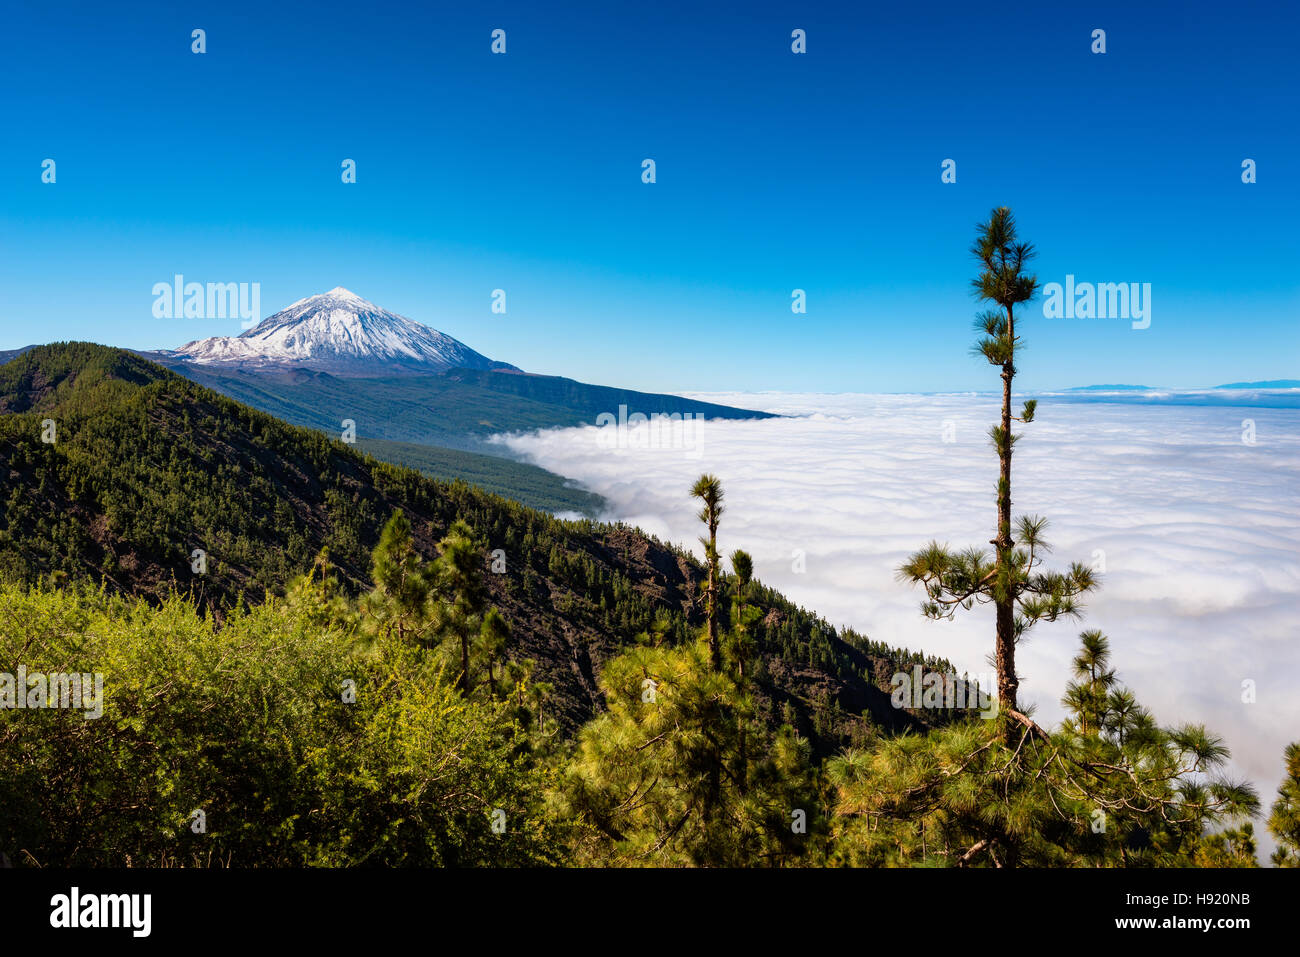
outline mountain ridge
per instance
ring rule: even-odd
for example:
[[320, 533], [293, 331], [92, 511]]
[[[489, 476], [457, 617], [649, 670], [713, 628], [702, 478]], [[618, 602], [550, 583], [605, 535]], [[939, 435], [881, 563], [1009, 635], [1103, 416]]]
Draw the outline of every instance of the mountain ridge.
[[358, 438], [438, 446], [510, 457], [504, 446], [486, 442], [490, 435], [593, 424], [602, 413], [618, 414], [620, 404], [645, 414], [691, 414], [720, 419], [761, 419], [777, 417], [771, 413], [736, 408], [665, 394], [643, 393], [536, 374], [460, 369], [437, 375], [408, 375], [367, 378], [335, 376], [325, 371], [293, 369], [255, 371], [163, 362], [166, 367], [203, 385], [290, 422], [337, 434], [344, 418], [355, 421]]

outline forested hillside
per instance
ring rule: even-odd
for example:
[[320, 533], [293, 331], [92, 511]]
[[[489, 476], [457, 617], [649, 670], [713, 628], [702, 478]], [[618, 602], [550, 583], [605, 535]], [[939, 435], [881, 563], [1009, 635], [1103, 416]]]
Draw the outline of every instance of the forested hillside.
[[[598, 667], [621, 647], [651, 629], [682, 640], [704, 619], [699, 596], [703, 570], [693, 558], [632, 528], [558, 520], [462, 483], [445, 484], [359, 454], [354, 448], [248, 408], [125, 351], [76, 343], [37, 347], [0, 369], [0, 475], [5, 506], [0, 521], [0, 578], [12, 582], [87, 580], [159, 602], [175, 589], [220, 617], [237, 600], [258, 603], [310, 568], [322, 548], [352, 595], [369, 586], [371, 554], [385, 522], [399, 508], [409, 517], [415, 546], [429, 557], [455, 518], [464, 519], [484, 541], [482, 560], [493, 602], [511, 625], [513, 653], [536, 660], [538, 677], [553, 686], [551, 707], [565, 728], [574, 729], [599, 708]], [[860, 738], [872, 723], [889, 728], [919, 724], [919, 719], [889, 705], [888, 676], [922, 658], [835, 628], [758, 585], [753, 602], [765, 612], [755, 628], [760, 654], [761, 707], [774, 719], [788, 713], [821, 751]], [[492, 552], [499, 549], [503, 573], [491, 573]], [[206, 570], [195, 572], [196, 550], [203, 552]]]
[[535, 509], [553, 514], [576, 514], [597, 518], [605, 504], [601, 496], [581, 488], [559, 476], [537, 466], [494, 455], [437, 446], [359, 438], [355, 444], [357, 449], [382, 461], [415, 469], [429, 477], [448, 483], [461, 480], [479, 488]]
[[162, 364], [213, 390], [293, 423], [337, 434], [343, 419], [354, 420], [359, 439], [374, 439], [500, 453], [500, 447], [486, 445], [485, 438], [497, 433], [593, 424], [601, 413], [617, 415], [621, 404], [631, 413], [695, 414], [708, 418], [739, 419], [771, 419], [772, 413], [737, 408], [664, 394], [655, 394], [582, 383], [567, 378], [481, 370], [454, 369], [442, 374], [353, 379], [307, 369], [250, 372], [179, 362], [162, 355]]

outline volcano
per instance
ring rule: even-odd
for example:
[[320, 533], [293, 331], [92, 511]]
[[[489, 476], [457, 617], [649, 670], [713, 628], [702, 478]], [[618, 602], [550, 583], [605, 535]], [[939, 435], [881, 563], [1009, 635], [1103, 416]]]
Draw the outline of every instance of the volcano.
[[452, 369], [518, 372], [517, 366], [492, 360], [446, 334], [382, 308], [339, 286], [325, 293], [299, 300], [239, 336], [212, 337], [185, 343], [168, 357], [173, 361], [245, 371], [303, 368], [327, 372], [337, 376], [379, 376], [440, 373]]

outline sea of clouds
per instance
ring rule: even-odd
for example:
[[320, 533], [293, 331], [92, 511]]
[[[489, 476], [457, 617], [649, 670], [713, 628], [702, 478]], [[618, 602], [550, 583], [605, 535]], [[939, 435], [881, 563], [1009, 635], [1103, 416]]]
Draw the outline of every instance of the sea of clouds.
[[[1126, 401], [1077, 403], [1048, 396], [1017, 446], [1013, 474], [1014, 513], [1048, 516], [1049, 568], [1077, 560], [1103, 569], [1101, 587], [1088, 598], [1084, 620], [1038, 624], [1019, 648], [1023, 703], [1035, 706], [1037, 719], [1055, 724], [1080, 630], [1100, 627], [1109, 637], [1119, 674], [1162, 724], [1203, 723], [1224, 737], [1233, 754], [1231, 773], [1255, 783], [1267, 808], [1275, 796], [1285, 743], [1300, 738], [1300, 657], [1296, 626], [1300, 588], [1300, 413], [1298, 409]], [[919, 615], [920, 589], [898, 581], [894, 572], [909, 553], [933, 539], [956, 546], [985, 546], [994, 533], [997, 462], [986, 433], [999, 414], [997, 395], [697, 394], [710, 401], [782, 413], [786, 418], [626, 427], [560, 429], [500, 438], [516, 453], [605, 497], [609, 519], [627, 522], [701, 554], [696, 503], [687, 492], [701, 471], [719, 475], [727, 496], [718, 541], [723, 554], [742, 547], [753, 555], [756, 577], [837, 625], [849, 625], [876, 640], [940, 655], [971, 675], [991, 671], [992, 611], [980, 605], [951, 622], [932, 622]], [[1273, 845], [1260, 826], [1261, 851]]]

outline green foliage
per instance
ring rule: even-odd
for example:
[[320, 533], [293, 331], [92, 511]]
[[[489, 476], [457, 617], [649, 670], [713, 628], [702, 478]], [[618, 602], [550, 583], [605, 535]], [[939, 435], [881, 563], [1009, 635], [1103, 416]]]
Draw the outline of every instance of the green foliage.
[[285, 602], [295, 615], [304, 622], [317, 628], [335, 627], [349, 634], [355, 633], [359, 624], [359, 612], [349, 599], [329, 561], [328, 549], [322, 549], [309, 571], [290, 582], [286, 589]]
[[[988, 221], [977, 225], [977, 239], [970, 250], [982, 267], [980, 275], [972, 280], [973, 292], [982, 300], [993, 302], [1004, 308], [1030, 300], [1038, 287], [1037, 277], [1024, 273], [1025, 265], [1036, 255], [1032, 244], [1017, 241], [1016, 220], [1008, 207], [999, 207], [991, 211]], [[1000, 345], [1010, 346], [1014, 344], [1014, 336], [1009, 326], [1000, 326], [993, 320], [1002, 314], [989, 312], [980, 317], [980, 326], [988, 337]], [[989, 359], [997, 365], [1005, 360]]]
[[[690, 494], [703, 502], [699, 517], [709, 531], [704, 543], [709, 570], [704, 651], [698, 642], [668, 648], [647, 634], [635, 648], [607, 663], [600, 677], [608, 711], [583, 728], [557, 800], [562, 815], [573, 822], [575, 853], [580, 860], [601, 864], [669, 866], [729, 866], [789, 864], [810, 852], [822, 822], [807, 745], [786, 725], [774, 733], [757, 716], [744, 673], [746, 643], [739, 633], [728, 643], [735, 653], [730, 668], [724, 667], [719, 632], [720, 573], [716, 537], [724, 495], [718, 478], [705, 474], [694, 484]], [[738, 606], [752, 574], [752, 559], [741, 550], [732, 554]]]
[[1278, 795], [1271, 809], [1267, 825], [1279, 844], [1271, 859], [1275, 866], [1291, 868], [1300, 867], [1300, 742], [1293, 742], [1286, 747], [1284, 754], [1285, 777], [1279, 788]]
[[96, 411], [104, 406], [131, 394], [141, 387], [174, 379], [174, 374], [131, 353], [86, 343], [55, 343], [36, 347], [0, 366], [0, 414], [30, 412], [48, 413], [56, 410], [73, 415]]
[[1235, 828], [1230, 827], [1218, 832], [1206, 835], [1201, 839], [1194, 853], [1193, 863], [1198, 867], [1217, 868], [1259, 867], [1256, 855], [1256, 846], [1252, 824], [1247, 821]]
[[369, 621], [377, 632], [387, 635], [395, 632], [399, 641], [413, 640], [420, 642], [427, 640], [430, 625], [428, 609], [432, 588], [433, 573], [415, 547], [410, 534], [410, 523], [399, 508], [390, 518], [385, 526], [373, 555], [372, 574], [375, 587], [367, 598], [366, 606]]
[[[0, 710], [0, 748], [6, 771], [0, 778], [0, 848], [17, 864], [80, 866], [229, 866], [531, 864], [555, 860], [553, 838], [538, 803], [547, 779], [530, 759], [524, 734], [503, 705], [461, 699], [425, 650], [386, 636], [368, 653], [358, 654], [345, 628], [321, 624], [294, 602], [278, 601], [232, 611], [220, 626], [181, 597], [171, 597], [158, 606], [80, 588], [57, 592], [0, 585], [0, 663], [32, 672], [102, 673], [104, 716], [88, 721], [78, 709]], [[506, 833], [493, 833], [491, 812], [499, 807], [506, 812]]]
[[1109, 667], [1110, 654], [1108, 641], [1098, 629], [1080, 633], [1081, 649], [1072, 662], [1074, 676], [1079, 680], [1068, 683], [1063, 703], [1075, 717], [1082, 735], [1094, 734], [1104, 728], [1108, 709], [1116, 700], [1110, 694], [1116, 683], [1116, 671]]
[[484, 578], [484, 548], [466, 522], [457, 519], [439, 544], [440, 556], [427, 564], [412, 540], [410, 523], [399, 509], [386, 524], [374, 554], [372, 575], [376, 586], [363, 602], [371, 633], [396, 636], [398, 642], [410, 641], [439, 650], [462, 693], [468, 694], [485, 674], [490, 696], [497, 697], [495, 666], [505, 656], [511, 630], [497, 608], [488, 608], [488, 592]]
[[497, 609], [491, 608], [483, 617], [481, 622], [478, 647], [486, 666], [488, 688], [495, 697], [497, 687], [496, 665], [504, 656], [510, 637], [510, 632], [508, 624]]
[[593, 518], [605, 508], [605, 502], [600, 496], [573, 486], [569, 480], [536, 466], [495, 455], [429, 445], [360, 438], [355, 444], [358, 450], [379, 460], [417, 470], [427, 476], [445, 483], [461, 480], [483, 490], [518, 502], [530, 508], [551, 513], [576, 513]]
[[743, 600], [743, 594], [752, 579], [753, 573], [753, 561], [751, 556], [745, 551], [737, 549], [733, 551], [730, 557], [736, 582], [738, 600]]
[[432, 619], [435, 630], [459, 652], [458, 682], [463, 692], [468, 693], [473, 687], [475, 677], [471, 660], [471, 647], [483, 626], [482, 616], [486, 609], [487, 592], [483, 578], [484, 551], [468, 525], [462, 520], [456, 520], [441, 543], [441, 554], [436, 564]]
[[757, 648], [753, 635], [754, 626], [760, 616], [759, 610], [747, 604], [747, 595], [753, 575], [753, 559], [747, 552], [738, 549], [733, 551], [730, 557], [732, 565], [734, 586], [732, 624], [727, 650], [741, 685], [745, 684], [746, 676], [752, 672], [752, 664]]
[[695, 482], [689, 494], [701, 500], [702, 506], [697, 518], [707, 527], [707, 536], [699, 538], [705, 550], [708, 574], [705, 593], [707, 622], [707, 637], [711, 666], [718, 671], [722, 664], [719, 635], [720, 557], [717, 548], [717, 529], [723, 509], [722, 501], [724, 496], [720, 481], [712, 474], [703, 474]]
[[1089, 567], [1075, 562], [1066, 572], [1048, 572], [1039, 570], [1051, 547], [1041, 535], [1047, 520], [1034, 516], [1022, 516], [1018, 524], [1019, 548], [1011, 550], [1007, 566], [999, 569], [995, 554], [972, 547], [959, 552], [933, 541], [910, 557], [899, 569], [900, 580], [923, 584], [927, 596], [922, 605], [923, 615], [934, 620], [952, 619], [959, 610], [1010, 599], [1017, 612], [1014, 627], [1017, 640], [1038, 621], [1054, 621], [1061, 617], [1078, 617], [1083, 609], [1078, 597], [1098, 586], [1097, 577]]
[[1054, 734], [1024, 717], [1016, 738], [1008, 744], [995, 721], [972, 720], [920, 736], [908, 735], [882, 740], [871, 750], [853, 750], [828, 764], [827, 774], [837, 793], [836, 859], [853, 865], [1006, 866], [1233, 866], [1254, 863], [1250, 823], [1237, 830], [1206, 834], [1215, 822], [1243, 820], [1256, 812], [1259, 802], [1251, 788], [1216, 776], [1229, 754], [1220, 740], [1198, 725], [1161, 729], [1107, 670], [1109, 651], [1104, 635], [1086, 632], [1075, 671], [1087, 680], [1072, 684], [1064, 702], [1074, 713]]
[[[572, 821], [574, 852], [580, 862], [615, 866], [711, 866], [776, 865], [795, 862], [807, 853], [819, 821], [817, 794], [810, 774], [807, 745], [786, 728], [773, 733], [755, 720], [752, 704], [729, 675], [714, 670], [700, 642], [679, 648], [638, 646], [606, 664], [600, 679], [608, 710], [583, 728], [556, 801], [557, 814]], [[795, 811], [803, 812], [810, 833], [795, 833]]]

